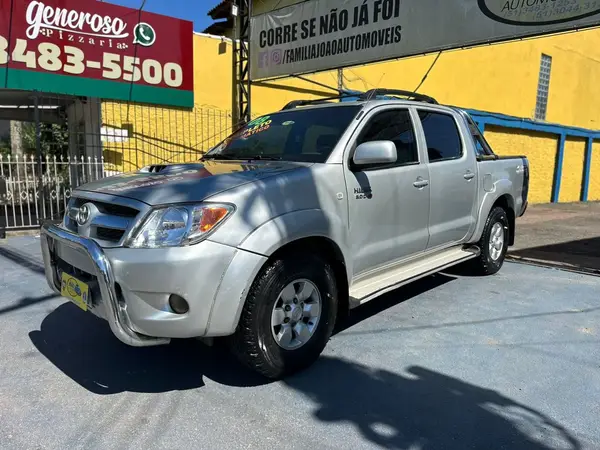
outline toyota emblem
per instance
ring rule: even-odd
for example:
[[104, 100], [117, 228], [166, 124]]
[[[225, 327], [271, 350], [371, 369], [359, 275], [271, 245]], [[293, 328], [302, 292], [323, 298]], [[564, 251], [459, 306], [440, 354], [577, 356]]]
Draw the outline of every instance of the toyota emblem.
[[90, 207], [86, 204], [85, 204], [80, 207], [76, 217], [76, 220], [79, 226], [83, 226], [89, 221], [91, 213]]

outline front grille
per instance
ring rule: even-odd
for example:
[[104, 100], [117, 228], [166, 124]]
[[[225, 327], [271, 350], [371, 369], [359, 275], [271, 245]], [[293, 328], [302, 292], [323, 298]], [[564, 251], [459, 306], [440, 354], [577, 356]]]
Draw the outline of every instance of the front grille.
[[[70, 202], [68, 208], [71, 213], [67, 214], [64, 221], [66, 228], [73, 232], [83, 236], [98, 240], [100, 245], [107, 246], [119, 245], [127, 230], [134, 224], [135, 220], [141, 211], [136, 208], [115, 203], [110, 203], [78, 197], [73, 197]], [[79, 211], [78, 210], [85, 204], [89, 204], [94, 205], [91, 222], [80, 227], [74, 219]]]
[[95, 233], [97, 238], [103, 240], [107, 241], [116, 242], [120, 241], [124, 234], [126, 230], [115, 229], [103, 227], [96, 227]]
[[86, 203], [91, 203], [95, 205], [98, 209], [98, 210], [104, 214], [117, 216], [122, 217], [129, 217], [133, 218], [140, 212], [133, 208], [117, 204], [113, 204], [104, 202], [96, 201], [97, 200], [92, 201], [82, 198], [74, 198], [73, 202], [71, 206], [74, 207], [79, 207]]

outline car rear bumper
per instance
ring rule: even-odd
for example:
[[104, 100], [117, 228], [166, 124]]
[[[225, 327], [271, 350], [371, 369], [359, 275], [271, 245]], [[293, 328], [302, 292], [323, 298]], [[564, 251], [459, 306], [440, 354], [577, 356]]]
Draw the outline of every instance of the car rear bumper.
[[[231, 247], [209, 241], [205, 241], [190, 247], [155, 249], [102, 248], [93, 240], [72, 233], [57, 226], [45, 224], [41, 231], [41, 241], [46, 277], [49, 285], [60, 295], [60, 272], [74, 270], [73, 277], [83, 276], [85, 283], [89, 282], [92, 294], [89, 309], [93, 314], [108, 321], [112, 331], [119, 340], [131, 346], [141, 347], [166, 344], [173, 338], [188, 338], [230, 334], [234, 332], [247, 289], [266, 258]], [[174, 313], [169, 304], [169, 297], [173, 294], [183, 297], [189, 305], [189, 310], [183, 314]]]

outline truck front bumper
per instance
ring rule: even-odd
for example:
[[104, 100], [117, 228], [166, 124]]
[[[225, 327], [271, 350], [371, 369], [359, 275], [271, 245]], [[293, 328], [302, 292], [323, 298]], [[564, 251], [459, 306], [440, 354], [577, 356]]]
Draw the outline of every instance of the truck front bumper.
[[[60, 295], [61, 271], [75, 270], [74, 276], [83, 275], [90, 284], [91, 298], [88, 308], [94, 315], [107, 320], [114, 335], [127, 345], [140, 347], [168, 344], [172, 338], [186, 338], [229, 335], [234, 332], [245, 298], [245, 294], [266, 258], [228, 246], [208, 241], [187, 247], [152, 249], [102, 248], [94, 240], [77, 235], [55, 225], [45, 224], [41, 230], [41, 243], [46, 277], [49, 285]], [[169, 299], [172, 294], [183, 297], [189, 305], [189, 310], [183, 314], [177, 314], [170, 308]]]

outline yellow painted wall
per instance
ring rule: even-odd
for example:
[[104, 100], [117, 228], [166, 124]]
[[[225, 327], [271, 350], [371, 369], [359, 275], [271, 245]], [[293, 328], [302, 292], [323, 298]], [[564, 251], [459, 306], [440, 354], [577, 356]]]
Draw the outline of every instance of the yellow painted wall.
[[600, 201], [600, 142], [594, 142], [593, 146], [592, 155], [591, 171], [590, 180], [590, 184], [588, 194], [588, 200], [592, 201]]
[[529, 159], [531, 175], [530, 181], [529, 202], [534, 203], [547, 203], [551, 201], [555, 163], [558, 141], [554, 136], [540, 133], [487, 126], [485, 132], [485, 138], [498, 155], [526, 155]]
[[[202, 153], [218, 143], [231, 132], [232, 120], [231, 110], [232, 102], [232, 91], [231, 42], [212, 37], [194, 35], [194, 56], [195, 60], [194, 77], [195, 105], [193, 110], [146, 105], [130, 105], [126, 103], [105, 101], [102, 105], [102, 114], [103, 126], [109, 128], [104, 139], [104, 157], [107, 170], [122, 171], [131, 171], [150, 164], [187, 161], [199, 158]], [[113, 129], [127, 129], [129, 137], [122, 142], [106, 142], [115, 140], [115, 133]]]
[[568, 139], [565, 144], [561, 184], [559, 199], [560, 202], [578, 202], [581, 198], [586, 141], [582, 139]]

